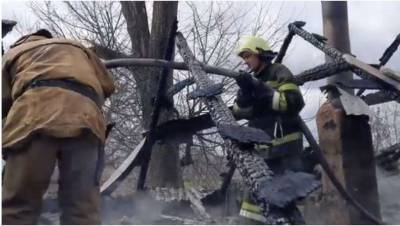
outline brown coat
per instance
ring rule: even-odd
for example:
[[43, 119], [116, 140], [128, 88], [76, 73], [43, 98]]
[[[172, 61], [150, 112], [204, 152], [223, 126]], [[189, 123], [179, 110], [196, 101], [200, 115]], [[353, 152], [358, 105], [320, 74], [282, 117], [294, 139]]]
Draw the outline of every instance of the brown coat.
[[101, 109], [90, 99], [76, 92], [61, 88], [47, 87], [34, 88], [23, 92], [23, 88], [33, 80], [37, 78], [42, 79], [73, 79], [94, 89], [104, 103], [104, 99], [112, 94], [115, 88], [111, 74], [106, 69], [98, 57], [92, 52], [79, 43], [70, 40], [54, 38], [48, 39], [41, 36], [32, 35], [21, 39], [3, 56], [2, 69], [2, 101], [3, 109], [2, 142], [3, 148], [7, 148], [22, 144], [35, 133], [40, 131], [55, 137], [74, 137], [79, 135], [83, 129], [89, 129], [104, 143], [106, 123]]

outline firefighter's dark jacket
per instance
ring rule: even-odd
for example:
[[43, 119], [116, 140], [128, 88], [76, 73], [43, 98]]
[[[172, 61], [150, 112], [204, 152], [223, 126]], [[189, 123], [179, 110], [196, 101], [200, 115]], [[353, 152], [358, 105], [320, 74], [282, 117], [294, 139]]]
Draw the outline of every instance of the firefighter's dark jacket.
[[25, 143], [34, 134], [39, 131], [55, 137], [74, 137], [80, 134], [83, 129], [88, 129], [104, 143], [106, 124], [101, 108], [93, 101], [87, 97], [70, 90], [56, 87], [41, 87], [27, 90], [23, 89], [34, 80], [71, 79], [92, 88], [96, 93], [103, 103], [105, 98], [111, 95], [115, 90], [113, 79], [111, 75], [100, 60], [94, 53], [77, 42], [65, 39], [57, 38], [48, 39], [42, 36], [34, 35], [28, 35], [18, 40], [3, 57], [2, 64], [2, 102], [3, 110], [2, 141], [3, 149]]
[[[265, 103], [254, 103], [249, 106], [240, 106], [236, 101], [233, 108], [233, 113], [240, 118], [244, 118], [249, 120], [249, 126], [259, 128], [263, 130], [273, 138], [273, 146], [272, 150], [268, 150], [265, 157], [269, 155], [279, 155], [302, 149], [302, 136], [294, 121], [294, 117], [299, 113], [304, 106], [304, 101], [298, 86], [293, 81], [293, 76], [289, 69], [281, 64], [276, 63], [268, 65], [262, 70], [254, 75], [258, 80], [263, 82], [267, 86], [271, 88], [275, 91], [271, 100], [265, 101]], [[260, 145], [255, 148], [263, 149], [267, 147]]]

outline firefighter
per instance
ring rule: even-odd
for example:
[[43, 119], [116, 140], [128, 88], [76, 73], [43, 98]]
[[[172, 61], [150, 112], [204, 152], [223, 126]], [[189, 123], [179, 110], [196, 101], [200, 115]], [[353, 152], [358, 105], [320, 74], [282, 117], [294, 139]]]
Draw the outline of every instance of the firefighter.
[[[270, 62], [277, 55], [271, 49], [268, 43], [260, 37], [252, 36], [245, 36], [240, 40], [237, 53], [251, 70], [253, 74], [243, 73], [235, 80], [240, 88], [237, 93], [233, 109], [235, 116], [249, 120], [249, 126], [261, 129], [273, 138], [272, 145], [257, 145], [249, 147], [241, 147], [244, 149], [250, 149], [264, 158], [267, 164], [276, 176], [282, 175], [285, 170], [290, 170], [295, 172], [302, 171], [301, 152], [303, 148], [302, 134], [295, 125], [293, 118], [300, 112], [304, 105], [304, 101], [298, 86], [293, 83], [293, 76], [289, 69], [282, 64]], [[239, 215], [250, 220], [244, 220], [245, 224], [254, 224], [265, 223], [265, 219], [259, 207], [254, 201], [247, 190], [244, 199], [242, 203]], [[295, 210], [298, 216], [298, 212], [295, 207], [291, 206], [284, 212]], [[304, 223], [301, 217], [295, 222], [298, 224]]]
[[22, 37], [12, 45], [3, 57], [2, 76], [2, 117], [3, 121], [2, 134], [3, 156], [6, 160], [2, 193], [2, 224], [36, 224], [40, 215], [42, 198], [48, 187], [51, 176], [57, 163], [60, 172], [58, 196], [61, 211], [60, 224], [100, 224], [100, 204], [99, 181], [102, 172], [106, 124], [101, 107], [105, 99], [111, 95], [115, 89], [113, 79], [111, 75], [100, 60], [93, 52], [77, 42], [61, 38], [53, 38], [51, 33], [44, 28], [36, 32]]

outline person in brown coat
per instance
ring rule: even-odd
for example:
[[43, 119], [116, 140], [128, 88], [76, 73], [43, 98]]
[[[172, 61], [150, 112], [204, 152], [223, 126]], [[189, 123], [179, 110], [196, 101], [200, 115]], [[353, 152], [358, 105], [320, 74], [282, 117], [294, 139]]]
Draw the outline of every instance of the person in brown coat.
[[61, 224], [100, 224], [100, 206], [99, 179], [102, 174], [106, 123], [101, 107], [105, 99], [113, 93], [115, 88], [112, 77], [98, 57], [80, 43], [62, 38], [53, 38], [49, 31], [42, 29], [34, 33], [24, 36], [11, 46], [3, 57], [2, 68], [2, 153], [6, 160], [2, 193], [2, 224], [36, 224], [40, 215], [42, 198], [47, 189], [52, 174], [57, 163], [60, 172], [58, 196], [61, 210]]

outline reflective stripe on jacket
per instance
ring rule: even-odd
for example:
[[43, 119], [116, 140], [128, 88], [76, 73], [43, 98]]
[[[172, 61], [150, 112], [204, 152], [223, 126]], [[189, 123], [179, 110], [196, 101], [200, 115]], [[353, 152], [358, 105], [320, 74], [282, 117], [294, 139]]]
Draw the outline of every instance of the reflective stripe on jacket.
[[263, 213], [254, 213], [254, 212], [241, 208], [243, 209], [240, 209], [239, 215], [243, 217], [258, 221], [263, 223], [267, 223], [267, 222], [266, 218], [261, 214]]
[[240, 216], [258, 221], [264, 223], [268, 222], [262, 212], [261, 208], [253, 201], [251, 200], [250, 195], [248, 190], [246, 190], [243, 198], [244, 200], [242, 201], [241, 208], [239, 214]]

